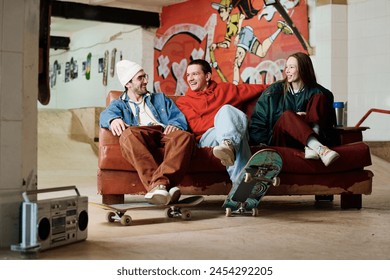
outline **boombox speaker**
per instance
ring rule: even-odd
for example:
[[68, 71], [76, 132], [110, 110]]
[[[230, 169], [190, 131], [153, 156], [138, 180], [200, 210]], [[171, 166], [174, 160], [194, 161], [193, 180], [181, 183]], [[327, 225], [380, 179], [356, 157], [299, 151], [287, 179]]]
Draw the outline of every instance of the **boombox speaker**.
[[[87, 238], [88, 215], [88, 197], [84, 196], [80, 196], [78, 189], [74, 186], [65, 186], [67, 187], [52, 188], [40, 190], [28, 191], [23, 193], [24, 202], [21, 203], [20, 226], [20, 244], [11, 246], [11, 250], [25, 252], [43, 250], [84, 240]], [[76, 195], [52, 199], [38, 200], [32, 203], [27, 196], [30, 195], [48, 192], [66, 191], [75, 189]]]

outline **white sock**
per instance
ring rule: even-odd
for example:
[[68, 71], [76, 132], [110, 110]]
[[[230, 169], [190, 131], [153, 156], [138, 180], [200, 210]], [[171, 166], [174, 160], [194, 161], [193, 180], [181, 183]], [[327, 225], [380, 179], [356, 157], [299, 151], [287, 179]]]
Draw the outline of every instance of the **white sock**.
[[281, 29], [277, 29], [269, 38], [271, 42], [273, 42], [279, 34], [281, 31]]
[[310, 136], [308, 139], [307, 144], [307, 146], [313, 150], [317, 153], [318, 153], [320, 147], [323, 146], [314, 136]]
[[314, 132], [318, 135], [319, 135], [319, 132], [320, 128], [318, 124], [314, 124], [313, 128], [312, 128]]

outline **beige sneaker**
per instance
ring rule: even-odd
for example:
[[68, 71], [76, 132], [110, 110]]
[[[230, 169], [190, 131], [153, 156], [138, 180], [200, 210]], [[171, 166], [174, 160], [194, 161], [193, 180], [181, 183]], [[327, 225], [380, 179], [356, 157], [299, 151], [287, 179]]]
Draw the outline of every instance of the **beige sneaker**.
[[220, 146], [215, 146], [213, 149], [213, 155], [219, 159], [221, 160], [222, 165], [226, 166], [230, 166], [234, 165], [235, 157], [235, 151], [231, 140], [224, 140], [218, 145]]
[[170, 200], [170, 196], [168, 191], [167, 190], [165, 185], [157, 185], [145, 195], [145, 200], [150, 203], [152, 204], [161, 205], [166, 205], [168, 204]]
[[287, 23], [283, 21], [279, 21], [277, 22], [277, 26], [280, 30], [281, 29], [282, 32], [287, 35], [292, 35], [293, 33], [293, 32], [292, 28], [288, 25], [287, 24]]
[[318, 153], [321, 159], [325, 166], [328, 166], [340, 157], [340, 155], [336, 152], [332, 150], [325, 146], [321, 146], [318, 150]]
[[306, 146], [305, 147], [305, 159], [312, 159], [316, 160], [320, 159], [319, 155], [312, 149]]
[[169, 190], [170, 200], [169, 204], [174, 204], [178, 202], [180, 198], [181, 194], [180, 189], [178, 187], [174, 187]]

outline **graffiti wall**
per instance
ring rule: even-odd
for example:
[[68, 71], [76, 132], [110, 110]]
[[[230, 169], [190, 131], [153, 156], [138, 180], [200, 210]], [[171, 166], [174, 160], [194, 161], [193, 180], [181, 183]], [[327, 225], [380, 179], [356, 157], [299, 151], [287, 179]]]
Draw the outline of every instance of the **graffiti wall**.
[[[170, 6], [163, 9], [161, 17], [161, 26], [157, 31], [154, 46], [154, 87], [156, 91], [163, 92], [169, 95], [183, 95], [187, 89], [185, 77], [187, 64], [192, 60], [201, 58], [209, 61], [213, 69], [213, 79], [218, 82], [247, 83], [270, 83], [283, 78], [283, 70], [286, 58], [290, 54], [298, 51], [307, 52], [307, 48], [298, 35], [308, 41], [308, 20], [307, 5], [305, 0], [283, 0], [279, 1], [285, 12], [279, 13], [275, 6], [265, 6], [263, 0], [191, 0], [184, 3]], [[287, 14], [290, 19], [285, 19]]]

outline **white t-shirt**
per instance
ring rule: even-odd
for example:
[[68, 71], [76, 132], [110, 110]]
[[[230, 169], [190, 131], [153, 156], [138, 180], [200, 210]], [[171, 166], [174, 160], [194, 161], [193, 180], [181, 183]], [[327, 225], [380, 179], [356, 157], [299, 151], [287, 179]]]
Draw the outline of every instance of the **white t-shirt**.
[[135, 104], [138, 105], [139, 109], [139, 125], [141, 126], [160, 125], [164, 126], [163, 125], [157, 121], [150, 109], [145, 102], [144, 98], [142, 98], [142, 100], [138, 102], [133, 101], [129, 100], [129, 104], [134, 115], [136, 116], [136, 108]]

